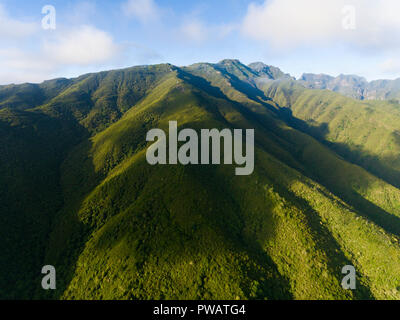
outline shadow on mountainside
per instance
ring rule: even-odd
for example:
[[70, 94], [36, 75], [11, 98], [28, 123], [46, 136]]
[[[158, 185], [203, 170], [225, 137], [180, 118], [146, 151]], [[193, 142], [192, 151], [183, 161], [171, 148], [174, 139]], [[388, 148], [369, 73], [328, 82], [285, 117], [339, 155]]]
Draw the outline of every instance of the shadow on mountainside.
[[1, 275], [0, 280], [0, 297], [4, 299], [32, 299], [37, 291], [41, 289], [42, 267], [47, 264], [45, 260], [45, 251], [49, 244], [49, 239], [53, 224], [56, 219], [56, 214], [63, 206], [62, 190], [60, 184], [60, 166], [68, 151], [86, 134], [84, 129], [72, 121], [63, 121], [38, 112], [3, 109], [0, 113], [0, 174], [1, 178], [0, 189], [0, 232], [2, 236], [0, 262]]
[[[293, 199], [303, 208], [309, 225], [316, 233], [324, 235], [323, 239], [316, 237], [314, 239], [327, 254], [329, 261], [329, 268], [340, 283], [341, 277], [340, 271], [336, 270], [338, 265], [343, 265], [351, 264], [341, 251], [339, 245], [327, 228], [322, 225], [318, 215], [305, 200], [299, 198], [284, 188], [281, 188], [277, 191], [286, 198]], [[214, 87], [207, 81], [200, 77], [185, 74], [185, 80], [190, 82], [196, 86], [200, 85], [203, 90], [214, 97], [221, 98], [229, 101], [249, 119], [263, 127], [272, 124], [262, 119], [236, 101], [231, 100], [222, 93], [219, 88]], [[277, 110], [268, 104], [260, 103], [263, 105], [288, 124], [298, 130], [321, 138], [328, 133], [328, 128], [326, 124], [316, 127], [311, 127], [305, 122], [292, 116], [290, 108], [281, 108]], [[380, 222], [391, 231], [400, 229], [393, 229], [393, 224], [400, 227], [400, 220], [374, 205], [368, 201], [357, 195], [356, 203], [353, 198], [344, 198], [362, 211], [365, 209], [370, 210], [373, 214], [373, 218], [382, 218]], [[356, 299], [373, 299], [374, 297], [367, 287], [360, 285], [360, 290], [354, 293]], [[326, 185], [320, 178], [309, 171], [300, 169], [301, 172], [312, 179]], [[279, 128], [271, 126], [267, 128], [275, 134], [279, 135]], [[295, 153], [292, 154], [300, 163], [303, 160]], [[280, 155], [272, 152], [276, 158], [280, 159]], [[332, 193], [339, 190], [336, 188], [331, 188]], [[276, 181], [276, 186], [279, 186], [280, 182]], [[295, 169], [300, 170], [297, 166]]]
[[[247, 218], [242, 205], [248, 202], [235, 196], [238, 192], [239, 185], [234, 186], [229, 175], [222, 173], [214, 166], [192, 166], [152, 167], [144, 163], [126, 170], [126, 174], [130, 177], [140, 171], [145, 174], [144, 183], [134, 205], [127, 209], [121, 208], [116, 223], [105, 232], [96, 240], [92, 250], [102, 252], [111, 250], [122, 243], [129, 250], [118, 255], [122, 262], [130, 261], [125, 267], [125, 287], [131, 287], [134, 297], [144, 299], [151, 297], [155, 299], [169, 299], [181, 289], [182, 282], [186, 283], [186, 290], [191, 291], [196, 288], [196, 296], [191, 295], [185, 298], [198, 299], [217, 299], [225, 296], [208, 293], [208, 288], [218, 285], [213, 282], [220, 277], [220, 272], [232, 275], [230, 269], [237, 269], [246, 276], [248, 283], [241, 283], [235, 278], [231, 278], [231, 286], [239, 284], [247, 298], [253, 297], [259, 299], [291, 299], [288, 281], [280, 275], [274, 262], [262, 249], [260, 244], [253, 238], [244, 240], [242, 233]], [[138, 290], [138, 283], [151, 282], [151, 265], [157, 265], [157, 278], [162, 274], [164, 287], [147, 288], [147, 297]], [[184, 263], [189, 260], [200, 269], [194, 269], [194, 274], [190, 277]], [[258, 283], [256, 292], [250, 292], [250, 282]], [[178, 280], [173, 281], [173, 276], [181, 269]], [[112, 278], [114, 274], [120, 272], [114, 269], [107, 275]], [[273, 230], [273, 221], [269, 219], [269, 227]], [[232, 165], [224, 169], [231, 173]], [[269, 208], [265, 206], [265, 214], [269, 215]], [[117, 179], [108, 183], [122, 183]], [[272, 233], [267, 233], [264, 237], [273, 237]], [[136, 274], [142, 275], [140, 279], [135, 279]], [[148, 167], [140, 170], [140, 166]], [[151, 290], [157, 290], [157, 295]], [[257, 191], [263, 192], [262, 188]]]
[[[93, 161], [88, 156], [92, 147], [92, 142], [88, 139], [72, 150], [62, 166], [63, 170], [64, 209], [56, 216], [45, 263], [54, 265], [57, 270], [57, 291], [51, 298], [61, 298], [75, 275], [77, 260], [84, 250], [85, 245], [90, 237], [93, 230], [78, 219], [77, 212], [83, 207], [85, 198], [104, 177], [95, 172]], [[247, 213], [238, 205], [230, 190], [221, 182], [222, 178], [217, 176], [211, 190], [222, 198], [226, 198], [234, 203], [229, 205], [215, 204], [221, 208], [202, 220], [215, 222], [216, 228], [228, 241], [235, 244], [249, 254], [250, 258], [258, 265], [272, 270], [273, 276], [269, 282], [260, 280], [260, 288], [261, 292], [257, 298], [265, 297], [287, 299], [292, 298], [287, 280], [278, 271], [274, 262], [263, 250], [260, 243], [248, 239], [244, 241], [236, 228], [243, 229], [243, 218]], [[382, 209], [359, 195], [348, 185], [339, 186], [333, 181], [312, 168], [310, 162], [293, 150], [289, 150], [291, 154], [303, 167], [301, 173], [320, 183], [333, 193], [339, 196], [360, 214], [368, 218], [389, 232], [400, 235], [400, 219]], [[266, 102], [270, 100], [259, 90], [231, 75], [230, 76], [234, 87], [251, 99], [267, 109], [290, 126], [313, 137], [333, 150], [336, 146], [329, 146], [324, 139], [328, 131], [327, 125], [311, 126], [306, 122], [294, 117], [289, 108], [280, 107], [278, 110]], [[344, 265], [350, 263], [340, 250], [339, 245], [330, 232], [320, 222], [318, 215], [307, 202], [282, 189], [278, 191], [294, 199], [305, 210], [308, 224], [313, 231], [323, 235], [323, 239], [314, 239], [328, 255], [329, 268], [336, 275], [337, 264]], [[195, 87], [203, 90], [210, 96], [230, 102], [247, 119], [261, 128], [266, 134], [271, 133], [277, 136], [281, 136], [284, 130], [274, 125], [272, 120], [256, 113], [237, 102], [229, 99], [219, 88], [213, 86], [205, 79], [180, 70], [179, 76]], [[209, 169], [199, 166], [185, 169], [185, 174], [208, 187], [207, 180], [210, 176]], [[156, 218], [159, 213], [151, 210], [143, 216], [143, 224], [148, 220], [152, 223], [150, 230], [145, 231], [160, 236]], [[368, 289], [362, 286], [362, 290], [355, 292], [357, 298], [368, 299], [372, 297]], [[166, 252], [155, 246], [155, 251], [145, 257], [154, 255], [164, 257]], [[235, 224], [224, 223], [232, 212], [236, 213]], [[179, 219], [191, 220], [191, 212], [183, 212]], [[249, 271], [253, 280], [260, 278], [254, 268]], [[192, 234], [182, 231], [186, 237], [184, 243], [190, 243]], [[114, 245], [118, 239], [111, 241], [102, 241], [109, 246]], [[46, 297], [46, 293], [39, 289], [38, 297]], [[283, 159], [279, 152], [271, 153], [278, 159]], [[125, 221], [129, 226], [132, 215], [128, 215]], [[166, 258], [178, 260], [180, 255]], [[190, 194], [190, 190], [184, 190], [183, 195]], [[273, 236], [272, 232], [264, 237]], [[149, 199], [155, 195], [149, 194]], [[163, 240], [169, 240], [168, 235]], [[169, 190], [164, 190], [167, 195]], [[334, 276], [340, 281], [339, 276]], [[77, 194], [77, 190], [82, 190]]]
[[[351, 149], [347, 145], [340, 143], [335, 143], [325, 140], [329, 132], [328, 126], [325, 122], [317, 126], [311, 126], [305, 121], [294, 117], [290, 109], [285, 107], [280, 112], [282, 119], [292, 127], [311, 136], [337, 154], [341, 158], [362, 168], [396, 187], [400, 186], [400, 180], [396, 180], [400, 176], [400, 172], [393, 169], [389, 169], [382, 163], [383, 161], [374, 155], [368, 154], [364, 151], [361, 158], [361, 151], [356, 151]], [[364, 198], [359, 194], [349, 185], [337, 185], [333, 179], [328, 179], [323, 177], [320, 172], [316, 172], [311, 166], [308, 176], [318, 182], [325, 186], [334, 194], [338, 195], [346, 202], [354, 207], [360, 215], [370, 219], [385, 230], [400, 237], [400, 218], [386, 211], [380, 207]], [[304, 157], [298, 157], [299, 162], [304, 162]], [[368, 165], [363, 162], [363, 158], [368, 159]], [[368, 185], [360, 187], [368, 189]], [[394, 159], [384, 159], [391, 162]]]
[[[302, 170], [296, 166], [295, 169], [300, 170], [303, 174], [327, 187], [333, 194], [337, 194], [346, 202], [355, 208], [359, 214], [370, 219], [385, 230], [400, 237], [400, 218], [390, 213], [373, 203], [369, 201], [353, 190], [349, 184], [342, 185], [338, 186], [334, 179], [328, 179], [322, 174], [314, 169], [310, 162], [308, 165], [306, 159], [296, 151], [291, 151], [293, 157], [300, 163], [304, 165], [308, 168]], [[279, 110], [266, 103], [262, 103], [268, 110], [272, 112], [291, 127], [312, 137], [333, 151], [337, 148], [344, 148], [341, 144], [329, 142], [324, 139], [329, 132], [327, 123], [323, 123], [319, 125], [312, 126], [304, 120], [294, 117], [290, 108], [279, 106]], [[259, 116], [239, 103], [230, 99], [224, 95], [220, 89], [213, 86], [205, 79], [185, 72], [183, 75], [188, 82], [201, 87], [204, 91], [213, 96], [218, 98], [222, 98], [230, 102], [238, 108], [247, 118], [263, 127], [268, 126], [267, 130], [271, 131], [279, 137], [281, 129], [273, 126], [271, 122], [266, 121], [261, 115]], [[353, 162], [343, 155], [337, 153], [339, 159], [343, 158], [350, 162]], [[281, 160], [280, 154], [275, 152], [274, 156]], [[356, 164], [368, 171], [367, 168], [356, 162]], [[381, 163], [380, 159], [375, 159], [375, 163]], [[395, 141], [400, 142], [400, 134]], [[374, 159], [374, 155], [369, 155], [368, 158]], [[396, 176], [390, 179], [393, 183]], [[360, 187], [368, 189], [368, 185]], [[397, 182], [394, 186], [399, 185], [399, 180]], [[240, 86], [244, 89], [248, 86]], [[248, 94], [249, 98], [254, 95]], [[377, 175], [384, 180], [382, 176]]]
[[221, 72], [229, 81], [233, 88], [242, 93], [250, 99], [264, 105], [266, 101], [272, 101], [272, 99], [266, 96], [264, 92], [256, 87], [247, 82], [241, 80], [236, 76], [226, 71], [222, 68], [217, 68], [217, 70]]
[[[274, 188], [278, 193], [286, 199], [293, 199], [293, 202], [298, 205], [298, 207], [302, 209], [303, 214], [308, 226], [313, 230], [313, 239], [321, 250], [322, 249], [327, 256], [328, 260], [328, 268], [331, 273], [336, 279], [340, 283], [342, 279], [341, 268], [340, 266], [351, 265], [353, 262], [345, 256], [340, 245], [322, 221], [320, 216], [305, 199], [299, 197], [287, 189], [280, 186], [280, 181], [275, 181]], [[358, 283], [357, 290], [350, 293], [358, 300], [375, 300], [375, 298], [368, 287], [361, 283]]]
[[102, 178], [95, 171], [91, 159], [87, 157], [92, 146], [92, 142], [88, 139], [80, 143], [70, 150], [68, 155], [60, 166], [60, 181], [63, 197], [63, 205], [53, 219], [51, 231], [46, 248], [46, 252], [44, 260], [44, 265], [49, 264], [55, 267], [57, 274], [57, 289], [46, 291], [39, 288], [35, 294], [35, 298], [42, 299], [60, 299], [74, 276], [75, 272], [77, 259], [83, 250], [86, 242], [90, 234], [90, 229], [81, 222], [78, 216], [79, 209], [87, 196]]
[[[341, 156], [348, 161], [364, 168], [371, 173], [397, 188], [400, 189], [400, 169], [395, 169], [400, 167], [400, 157], [392, 156], [379, 156], [369, 153], [361, 146], [349, 146], [344, 143], [332, 143], [328, 141], [323, 142]], [[397, 132], [393, 132], [392, 135], [397, 146], [400, 146], [400, 136]]]

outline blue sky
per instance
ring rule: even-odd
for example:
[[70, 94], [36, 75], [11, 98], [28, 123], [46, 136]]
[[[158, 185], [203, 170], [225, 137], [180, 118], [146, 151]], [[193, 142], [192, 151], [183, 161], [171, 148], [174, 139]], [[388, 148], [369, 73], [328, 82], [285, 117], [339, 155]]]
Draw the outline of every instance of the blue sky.
[[[400, 19], [396, 16], [400, 9], [400, 0], [204, 0], [200, 1], [130, 0], [43, 1], [39, 0], [0, 0], [0, 84], [28, 82], [37, 82], [56, 77], [73, 77], [84, 73], [136, 65], [168, 62], [177, 65], [186, 65], [197, 62], [216, 62], [225, 58], [234, 58], [246, 63], [261, 61], [279, 67], [284, 71], [298, 77], [304, 72], [339, 74], [357, 74], [371, 79], [400, 77]], [[42, 8], [49, 4], [55, 8], [55, 29], [43, 29], [42, 20], [47, 14], [42, 14]]]

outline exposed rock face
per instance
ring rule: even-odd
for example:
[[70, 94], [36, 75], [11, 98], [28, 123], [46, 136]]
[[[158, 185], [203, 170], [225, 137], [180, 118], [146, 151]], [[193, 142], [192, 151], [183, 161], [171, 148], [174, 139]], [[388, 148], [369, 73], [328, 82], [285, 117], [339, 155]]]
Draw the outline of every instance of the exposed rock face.
[[289, 75], [291, 74], [286, 74], [283, 72], [278, 68], [273, 66], [267, 65], [261, 62], [256, 62], [248, 65], [251, 69], [257, 72], [260, 76], [268, 78], [272, 80], [285, 79], [295, 79]]
[[354, 75], [339, 75], [338, 78], [323, 74], [303, 74], [298, 81], [307, 88], [318, 89], [325, 89], [337, 92], [350, 97], [361, 100], [390, 100], [388, 99], [400, 100], [400, 79], [392, 80], [377, 80], [369, 82], [364, 78]]

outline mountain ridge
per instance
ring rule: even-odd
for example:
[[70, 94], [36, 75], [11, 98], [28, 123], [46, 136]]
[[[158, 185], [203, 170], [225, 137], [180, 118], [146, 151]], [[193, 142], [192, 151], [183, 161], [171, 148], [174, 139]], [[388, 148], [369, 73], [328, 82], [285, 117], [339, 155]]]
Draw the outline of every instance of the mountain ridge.
[[[346, 74], [341, 74], [335, 77], [327, 74], [304, 73], [297, 79], [289, 74], [282, 71], [277, 67], [260, 62], [255, 62], [245, 65], [236, 59], [225, 59], [210, 65], [219, 66], [225, 69], [230, 66], [237, 66], [243, 67], [240, 72], [244, 73], [248, 78], [253, 78], [260, 82], [274, 80], [294, 80], [309, 89], [320, 89], [333, 91], [358, 100], [400, 100], [400, 78], [392, 80], [386, 79], [380, 79], [368, 81], [362, 76]], [[16, 95], [46, 95], [46, 91], [51, 93], [52, 88], [57, 82], [61, 82], [71, 85], [74, 81], [97, 74], [102, 72], [92, 72], [73, 78], [58, 78], [44, 81], [40, 83], [9, 84], [0, 86], [0, 98], [8, 93], [6, 92], [25, 88], [24, 92], [16, 92]], [[144, 65], [106, 71], [101, 71], [104, 72], [109, 72], [127, 70], [134, 68], [147, 67]], [[170, 63], [162, 63], [161, 65], [172, 67]], [[9, 106], [13, 103], [18, 103], [18, 98], [17, 101], [9, 101]], [[0, 108], [4, 107], [5, 101], [0, 106]], [[42, 97], [42, 103], [46, 100]]]
[[318, 74], [305, 73], [299, 78], [299, 82], [308, 88], [315, 89], [325, 89], [337, 92], [359, 100], [388, 100], [392, 99], [398, 101], [400, 96], [400, 78], [392, 80], [388, 80], [382, 79], [378, 80], [368, 81], [363, 77], [355, 75], [341, 75], [334, 77], [324, 74]]
[[[65, 81], [46, 83], [46, 97], [19, 94], [0, 95], [0, 111], [0, 177], [1, 233], [6, 235], [1, 243], [0, 274], [0, 286], [0, 298], [50, 299], [398, 299], [400, 295], [398, 274], [400, 270], [400, 165], [398, 161], [400, 152], [400, 105], [392, 101], [359, 101], [325, 90], [308, 89], [289, 76], [265, 65], [245, 66], [237, 60], [224, 60], [217, 64], [200, 63], [180, 68], [169, 64], [142, 66], [91, 74], [76, 78], [64, 89]], [[255, 129], [255, 170], [252, 176], [236, 177], [232, 166], [151, 166], [145, 161], [146, 133], [153, 128], [167, 129], [170, 119], [178, 122], [179, 129], [226, 128]], [[40, 269], [46, 263], [57, 268], [57, 290], [45, 293], [40, 287]], [[357, 269], [357, 291], [348, 291], [341, 287], [341, 268], [349, 263]]]

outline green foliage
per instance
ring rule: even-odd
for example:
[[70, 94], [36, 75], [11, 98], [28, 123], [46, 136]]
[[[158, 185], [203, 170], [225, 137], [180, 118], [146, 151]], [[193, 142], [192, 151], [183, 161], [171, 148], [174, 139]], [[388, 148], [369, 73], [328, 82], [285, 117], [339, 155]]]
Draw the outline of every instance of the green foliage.
[[[2, 236], [0, 266], [0, 298], [90, 299], [399, 299], [400, 273], [400, 193], [398, 176], [400, 109], [395, 102], [359, 102], [331, 92], [306, 89], [275, 68], [257, 64], [248, 67], [235, 60], [225, 60], [217, 64], [198, 64], [184, 68], [165, 65], [132, 68], [86, 75], [75, 79], [50, 81], [32, 89], [15, 86], [2, 96], [0, 87], [0, 104], [5, 106], [0, 112], [0, 229]], [[233, 166], [150, 166], [145, 159], [147, 131], [152, 128], [167, 129], [170, 120], [178, 121], [179, 128], [254, 128], [256, 133], [255, 173], [247, 177], [235, 176]], [[40, 289], [40, 268], [50, 263], [57, 268], [57, 291], [48, 293]], [[357, 291], [347, 291], [341, 288], [341, 267], [353, 264], [358, 272]], [[35, 102], [24, 98], [15, 92], [26, 92]], [[28, 90], [39, 90], [37, 97]]]

